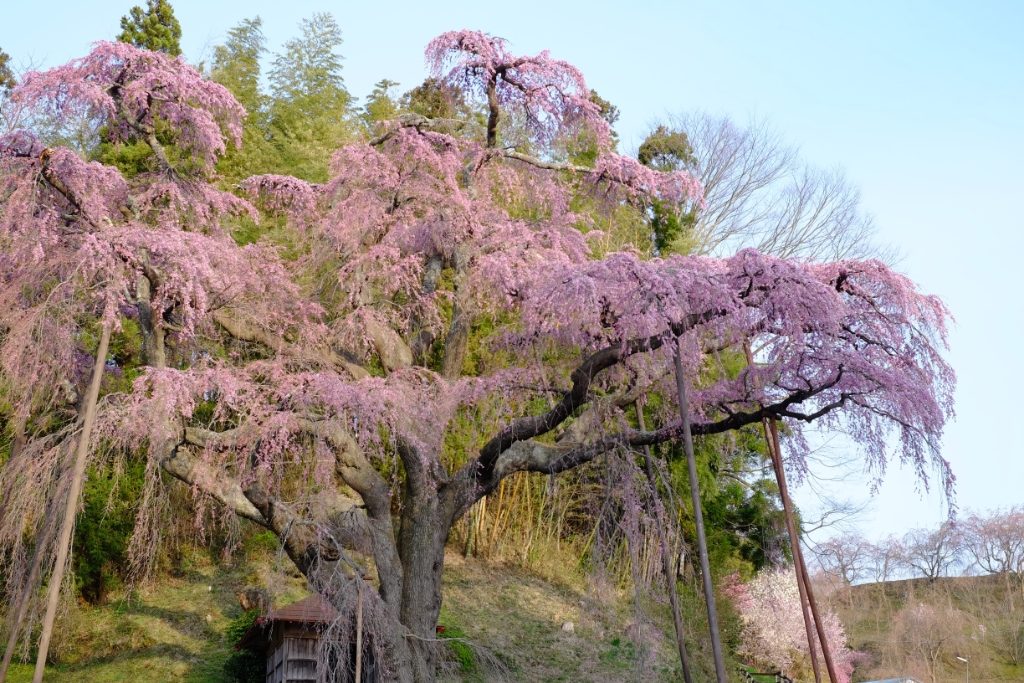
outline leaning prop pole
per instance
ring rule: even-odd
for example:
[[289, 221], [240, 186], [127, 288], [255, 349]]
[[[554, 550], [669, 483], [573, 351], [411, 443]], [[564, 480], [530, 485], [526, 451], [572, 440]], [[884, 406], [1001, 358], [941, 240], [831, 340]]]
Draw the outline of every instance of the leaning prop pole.
[[780, 474], [782, 470], [781, 460], [773, 438], [769, 419], [762, 420], [762, 422], [769, 454], [780, 490], [780, 497], [783, 501], [783, 508], [801, 603], [801, 607], [809, 650], [809, 654], [816, 683], [821, 683], [821, 674], [817, 651], [813, 622], [807, 590], [808, 583], [803, 564], [799, 541], [794, 518], [788, 500], [788, 494], [784, 498], [781, 492], [784, 486], [784, 474]]
[[[659, 496], [650, 445], [644, 445], [643, 450], [646, 475], [651, 489], [652, 503], [659, 531], [658, 537], [661, 551], [663, 571], [666, 579], [666, 586], [672, 614], [677, 647], [684, 683], [693, 683], [687, 656], [685, 641], [685, 628], [679, 603], [675, 572], [672, 565], [666, 535], [667, 521], [664, 508]], [[638, 426], [642, 431], [646, 431], [642, 402], [638, 399], [634, 405], [637, 415]]]
[[820, 617], [810, 580], [809, 580], [796, 529], [792, 503], [789, 495], [782, 461], [780, 443], [778, 433], [777, 420], [770, 420], [770, 426], [773, 463], [782, 500], [787, 524], [794, 550], [794, 562], [797, 567], [798, 581], [802, 580], [806, 595], [807, 603], [810, 608], [828, 673], [831, 683], [839, 683], [824, 627]]
[[688, 403], [681, 359], [681, 337], [675, 343], [673, 356], [684, 449], [687, 460], [691, 498], [693, 507], [704, 592], [706, 601], [711, 641], [718, 683], [728, 683], [719, 633], [717, 613], [707, 548], [695, 458], [689, 416]]
[[74, 466], [58, 543], [56, 560], [48, 583], [47, 606], [38, 647], [33, 683], [42, 683], [44, 671], [65, 571], [70, 553], [71, 539], [85, 472], [91, 432], [94, 424], [99, 391], [109, 345], [112, 323], [106, 320], [103, 326], [86, 401], [82, 429], [76, 451]]
[[[780, 497], [783, 501], [783, 510], [792, 554], [808, 648], [815, 683], [821, 683], [821, 674], [812, 620], [807, 593], [807, 584], [802, 563], [798, 560], [801, 556], [798, 536], [794, 519], [787, 502], [788, 496], [782, 497], [784, 471], [781, 470], [781, 459], [772, 437], [769, 418], [764, 418], [761, 422], [768, 454], [780, 489]], [[755, 363], [749, 341], [744, 347], [748, 367], [753, 368]]]

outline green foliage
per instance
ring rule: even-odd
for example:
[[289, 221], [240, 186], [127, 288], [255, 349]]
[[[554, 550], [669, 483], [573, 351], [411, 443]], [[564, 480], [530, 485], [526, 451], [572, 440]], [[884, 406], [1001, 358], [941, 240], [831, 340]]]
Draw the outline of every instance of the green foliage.
[[[151, 173], [161, 170], [152, 148], [139, 137], [126, 142], [122, 141], [111, 142], [109, 130], [101, 127], [96, 135], [99, 143], [90, 149], [92, 158], [102, 163], [116, 167], [126, 178], [132, 178], [142, 173]], [[176, 145], [177, 137], [173, 128], [164, 121], [158, 118], [154, 122], [155, 136], [163, 148], [171, 164], [177, 172], [186, 176], [201, 173], [201, 162], [189, 152], [180, 150]]]
[[433, 78], [427, 78], [420, 84], [403, 95], [400, 102], [401, 109], [430, 118], [438, 118], [449, 119], [465, 117], [469, 112], [469, 108], [462, 93], [448, 86]]
[[[667, 128], [660, 124], [656, 129], [649, 134], [642, 143], [638, 151], [638, 160], [643, 164], [661, 172], [669, 172], [691, 168], [695, 162], [692, 146], [685, 132]], [[689, 253], [694, 246], [688, 238], [696, 221], [696, 212], [692, 210], [684, 211], [663, 202], [654, 201], [650, 207], [651, 225], [656, 252], [660, 255], [671, 253]]]
[[[234, 649], [225, 662], [223, 668], [228, 680], [240, 683], [262, 683], [265, 677], [265, 661], [263, 657], [249, 650], [240, 649]], [[224, 637], [228, 644], [234, 648], [245, 634], [255, 623], [259, 615], [259, 610], [250, 610], [244, 612], [230, 622], [224, 632]]]
[[390, 93], [400, 83], [385, 78], [376, 83], [373, 90], [367, 98], [362, 115], [365, 122], [371, 129], [376, 123], [393, 119], [399, 114], [399, 102]]
[[154, 171], [155, 167], [155, 157], [151, 149], [145, 142], [138, 140], [126, 143], [122, 142], [110, 142], [107, 131], [101, 131], [100, 136], [104, 141], [99, 143], [92, 156], [96, 161], [116, 167], [126, 178], [131, 178], [141, 173]]
[[210, 73], [211, 79], [228, 88], [236, 98], [247, 110], [251, 116], [265, 105], [265, 97], [260, 90], [260, 60], [266, 52], [266, 39], [262, 30], [263, 20], [258, 16], [251, 19], [244, 19], [228, 31], [228, 38], [224, 44], [215, 46]]
[[182, 33], [180, 24], [175, 16], [171, 4], [166, 0], [147, 0], [146, 9], [138, 6], [133, 7], [128, 15], [121, 18], [121, 33], [117, 36], [117, 40], [150, 50], [163, 52], [173, 56], [181, 55], [180, 40]]
[[0, 94], [12, 89], [16, 85], [16, 80], [13, 72], [10, 66], [10, 55], [0, 48]]
[[352, 99], [345, 86], [342, 76], [342, 58], [338, 52], [342, 39], [341, 29], [330, 14], [318, 13], [300, 23], [301, 35], [285, 43], [283, 52], [275, 57], [269, 76], [272, 98], [269, 110], [269, 132], [277, 153], [278, 172], [288, 173], [307, 180], [322, 181], [327, 179], [327, 165], [332, 152], [354, 137], [355, 130], [350, 111]]
[[110, 589], [114, 586], [126, 567], [126, 548], [135, 522], [135, 506], [143, 487], [145, 466], [141, 461], [129, 461], [122, 471], [93, 466], [89, 471], [83, 489], [83, 508], [76, 521], [75, 530], [73, 564], [77, 585], [82, 597], [92, 604], [103, 603]]
[[246, 109], [247, 117], [243, 126], [242, 145], [238, 148], [230, 148], [218, 163], [218, 171], [231, 184], [249, 176], [274, 169], [274, 151], [269, 139], [269, 99], [260, 89], [261, 66], [260, 61], [266, 51], [266, 38], [262, 31], [263, 20], [258, 16], [251, 19], [245, 19], [229, 30], [226, 42], [215, 47], [209, 78], [228, 88]]
[[692, 166], [695, 162], [692, 146], [685, 132], [668, 129], [665, 125], [660, 125], [648, 135], [642, 143], [638, 151], [638, 161], [643, 164], [659, 171], [666, 172], [679, 170]]
[[692, 253], [696, 245], [692, 237], [692, 229], [696, 222], [697, 215], [695, 211], [680, 211], [661, 202], [652, 202], [651, 211], [651, 224], [653, 235], [653, 240], [659, 255], [667, 255], [671, 253], [677, 253], [681, 254]]
[[[735, 572], [746, 577], [763, 568], [777, 565], [788, 557], [788, 544], [778, 488], [774, 478], [765, 476], [765, 447], [763, 435], [758, 427], [749, 427], [725, 437], [720, 436], [697, 438], [694, 444], [710, 562], [715, 576], [721, 576]], [[689, 492], [689, 483], [686, 459], [679, 444], [672, 444], [666, 452], [672, 486], [684, 507], [680, 523], [689, 545], [694, 548], [695, 530]]]

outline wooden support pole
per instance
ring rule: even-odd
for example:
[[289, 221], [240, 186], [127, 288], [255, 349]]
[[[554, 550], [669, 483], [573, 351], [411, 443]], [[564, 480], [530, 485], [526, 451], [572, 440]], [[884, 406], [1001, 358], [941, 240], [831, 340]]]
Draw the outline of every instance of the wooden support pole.
[[776, 420], [771, 420], [770, 425], [772, 448], [774, 453], [776, 474], [778, 481], [791, 538], [795, 540], [794, 563], [799, 567], [798, 574], [798, 581], [802, 580], [806, 594], [807, 602], [810, 608], [828, 673], [831, 683], [839, 683], [827, 638], [807, 572], [795, 527], [795, 522], [784, 471]]
[[718, 683], [728, 683], [719, 633], [717, 612], [707, 548], [695, 458], [688, 409], [688, 403], [681, 359], [680, 339], [676, 339], [673, 356], [684, 449], [687, 460], [691, 497], [695, 522], [703, 585], [707, 608], [711, 643]]
[[796, 527], [795, 520], [788, 502], [788, 495], [783, 496], [782, 491], [784, 487], [784, 474], [780, 457], [775, 445], [768, 419], [762, 420], [769, 455], [780, 491], [780, 496], [783, 502], [783, 509], [791, 550], [801, 603], [801, 607], [812, 668], [816, 683], [821, 683], [821, 674], [817, 651], [813, 622], [806, 588], [807, 584], [800, 558], [800, 550], [799, 537]]
[[75, 460], [58, 543], [56, 560], [49, 580], [46, 612], [43, 621], [33, 679], [33, 683], [42, 683], [48, 650], [52, 634], [63, 581], [71, 550], [71, 539], [85, 472], [92, 428], [94, 424], [99, 391], [108, 350], [112, 323], [104, 322], [85, 405], [83, 424], [75, 456]]
[[[672, 615], [678, 653], [682, 672], [685, 683], [693, 683], [689, 665], [685, 642], [685, 630], [678, 598], [676, 575], [669, 553], [668, 544], [665, 537], [667, 522], [664, 508], [659, 497], [650, 445], [645, 445], [643, 450], [646, 474], [651, 491], [656, 521], [659, 530], [658, 537], [662, 559], [662, 564]], [[637, 415], [638, 426], [642, 431], [646, 431], [642, 402], [638, 400], [634, 404]]]
[[[820, 665], [818, 660], [813, 620], [807, 590], [809, 584], [801, 558], [799, 535], [796, 526], [791, 504], [789, 500], [780, 450], [778, 445], [777, 432], [774, 421], [764, 418], [762, 424], [766, 445], [780, 493], [784, 514], [801, 604], [801, 609], [815, 683], [821, 683]], [[748, 367], [754, 368], [754, 360], [749, 341], [743, 345]]]

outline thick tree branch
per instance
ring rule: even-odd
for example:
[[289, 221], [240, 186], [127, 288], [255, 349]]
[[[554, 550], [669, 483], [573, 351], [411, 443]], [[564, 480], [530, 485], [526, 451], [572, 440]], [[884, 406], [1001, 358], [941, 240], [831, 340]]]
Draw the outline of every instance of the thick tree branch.
[[[557, 474], [579, 466], [614, 448], [650, 446], [681, 438], [681, 424], [676, 422], [651, 431], [629, 429], [611, 434], [587, 443], [574, 442], [547, 444], [531, 439], [518, 439], [500, 452], [486, 476], [474, 477], [471, 469], [464, 467], [445, 489], [453, 518], [457, 518], [477, 500], [495, 489], [502, 479], [511, 474], [522, 471], [550, 474]], [[766, 418], [816, 419], [842, 407], [850, 398], [843, 394], [811, 413], [805, 413], [795, 410], [795, 406], [833, 387], [841, 379], [841, 370], [834, 379], [816, 387], [794, 391], [778, 402], [749, 411], [736, 411], [719, 420], [691, 424], [691, 435], [704, 436], [723, 433], [757, 423]]]
[[296, 359], [301, 362], [311, 362], [342, 370], [354, 379], [361, 379], [369, 376], [369, 372], [360, 365], [329, 349], [303, 348], [290, 343], [284, 339], [245, 321], [225, 310], [217, 310], [212, 313], [213, 320], [230, 336], [242, 341], [259, 343], [277, 354], [282, 354]]
[[263, 515], [246, 497], [242, 487], [238, 482], [195, 457], [188, 446], [179, 445], [174, 447], [168, 456], [160, 460], [161, 467], [172, 476], [212, 497], [237, 515], [270, 529], [270, 525]]
[[[295, 423], [298, 430], [327, 442], [334, 451], [336, 472], [343, 482], [358, 494], [365, 508], [359, 507], [350, 499], [338, 494], [342, 503], [324, 514], [336, 525], [342, 525], [333, 535], [336, 543], [342, 547], [359, 552], [368, 552], [364, 543], [368, 541], [377, 568], [382, 599], [392, 608], [396, 608], [402, 594], [402, 570], [391, 515], [391, 488], [362, 451], [353, 437], [335, 421], [298, 418]], [[259, 488], [251, 487], [244, 489], [235, 482], [229, 489], [231, 502], [236, 502], [241, 494], [266, 519], [260, 524], [277, 532], [270, 524], [280, 525], [281, 531], [300, 532], [288, 554], [305, 563], [299, 568], [311, 569], [309, 548], [304, 549], [300, 542], [323, 544], [320, 539], [301, 535], [301, 529], [311, 529], [308, 523], [301, 520]], [[197, 447], [227, 450], [256, 436], [258, 427], [251, 425], [220, 432], [191, 428], [185, 430], [184, 441]]]
[[563, 422], [589, 401], [589, 389], [595, 377], [602, 371], [615, 365], [633, 355], [658, 349], [670, 338], [674, 339], [697, 325], [720, 315], [721, 311], [711, 311], [699, 314], [692, 314], [682, 321], [674, 324], [662, 334], [633, 340], [607, 347], [592, 354], [571, 373], [572, 386], [555, 406], [544, 414], [519, 418], [506, 427], [483, 446], [476, 461], [468, 463], [466, 467], [476, 468], [477, 479], [483, 481], [489, 478], [498, 457], [516, 442], [536, 437], [549, 432]]

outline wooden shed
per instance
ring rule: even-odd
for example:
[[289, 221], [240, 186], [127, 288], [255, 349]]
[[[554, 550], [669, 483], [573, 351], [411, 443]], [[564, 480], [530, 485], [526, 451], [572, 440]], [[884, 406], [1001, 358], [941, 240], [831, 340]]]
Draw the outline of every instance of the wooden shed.
[[[265, 683], [348, 683], [354, 681], [354, 671], [347, 671], [331, 666], [317, 667], [317, 653], [320, 639], [326, 626], [338, 618], [338, 611], [320, 596], [315, 594], [302, 600], [271, 611], [265, 616], [258, 619], [240, 641], [237, 647], [261, 654], [266, 657], [266, 672]], [[373, 664], [364, 649], [364, 663], [361, 683], [370, 683], [378, 680]]]

